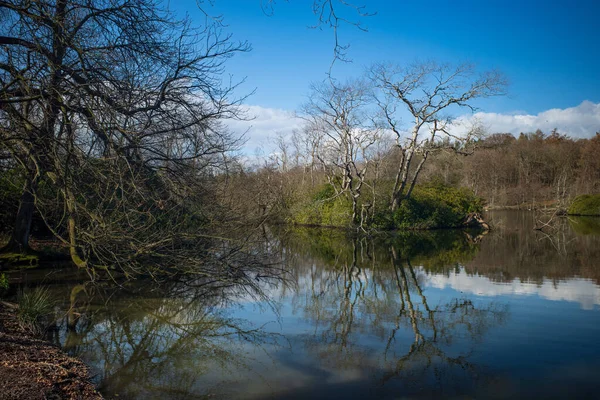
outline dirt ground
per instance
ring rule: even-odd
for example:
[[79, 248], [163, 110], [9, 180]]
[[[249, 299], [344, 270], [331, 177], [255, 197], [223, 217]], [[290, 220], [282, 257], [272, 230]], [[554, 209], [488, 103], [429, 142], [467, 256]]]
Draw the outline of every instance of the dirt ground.
[[83, 362], [66, 354], [59, 348], [46, 341], [35, 338], [31, 332], [19, 326], [15, 314], [15, 310], [11, 304], [0, 301], [0, 400], [74, 399], [102, 399], [101, 395], [95, 390], [94, 386], [89, 380], [89, 369]]

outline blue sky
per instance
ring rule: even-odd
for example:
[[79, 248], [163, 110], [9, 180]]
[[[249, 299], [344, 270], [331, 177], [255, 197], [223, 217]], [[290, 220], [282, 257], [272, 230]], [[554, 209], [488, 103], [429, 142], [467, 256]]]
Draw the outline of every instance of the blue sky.
[[[584, 112], [600, 113], [600, 82], [600, 32], [598, 28], [600, 1], [451, 1], [431, 0], [427, 2], [407, 1], [353, 0], [367, 6], [367, 10], [378, 14], [363, 19], [346, 12], [350, 18], [360, 21], [369, 31], [364, 32], [351, 26], [342, 26], [339, 32], [341, 42], [350, 45], [348, 56], [353, 63], [336, 63], [332, 73], [338, 78], [360, 75], [365, 68], [373, 62], [390, 61], [402, 64], [420, 60], [435, 60], [454, 63], [471, 62], [483, 70], [494, 68], [503, 72], [510, 80], [509, 95], [482, 101], [477, 104], [483, 111], [503, 116], [518, 115], [539, 117], [549, 110], [574, 110], [574, 116]], [[309, 29], [317, 21], [312, 13], [312, 0], [277, 1], [272, 16], [266, 16], [261, 7], [261, 0], [215, 0], [213, 6], [204, 3], [210, 13], [223, 15], [227, 30], [237, 39], [249, 41], [253, 48], [251, 52], [234, 57], [228, 64], [227, 70], [237, 78], [247, 78], [239, 94], [256, 89], [256, 93], [246, 101], [256, 110], [267, 109], [294, 111], [305, 101], [310, 82], [324, 79], [332, 59], [333, 33], [328, 29]], [[204, 19], [194, 0], [170, 2], [176, 12], [186, 12], [200, 24]], [[600, 126], [593, 127], [600, 119], [600, 115], [592, 114], [590, 121], [591, 126], [579, 127], [575, 136], [591, 136]], [[564, 113], [557, 116], [561, 122], [567, 117]]]

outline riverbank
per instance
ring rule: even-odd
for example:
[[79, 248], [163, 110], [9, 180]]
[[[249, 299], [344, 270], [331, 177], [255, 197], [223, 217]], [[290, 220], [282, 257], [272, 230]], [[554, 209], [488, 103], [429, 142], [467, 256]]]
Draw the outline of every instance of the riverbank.
[[89, 379], [89, 369], [83, 362], [66, 354], [59, 348], [46, 341], [37, 338], [29, 331], [20, 326], [15, 314], [16, 306], [9, 303], [0, 301], [0, 388], [0, 400], [35, 399], [103, 399]]
[[525, 203], [509, 205], [488, 205], [484, 207], [484, 211], [530, 211], [535, 210], [550, 211], [554, 211], [558, 209], [564, 209], [556, 201], [550, 201], [552, 202], [529, 203]]

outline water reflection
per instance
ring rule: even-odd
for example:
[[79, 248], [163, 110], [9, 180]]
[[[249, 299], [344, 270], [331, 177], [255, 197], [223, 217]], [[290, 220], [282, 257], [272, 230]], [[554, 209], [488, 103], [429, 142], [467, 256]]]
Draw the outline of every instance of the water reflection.
[[503, 295], [534, 296], [539, 296], [545, 299], [555, 301], [566, 301], [579, 303], [582, 308], [590, 310], [596, 306], [600, 305], [600, 287], [589, 279], [573, 278], [562, 280], [553, 280], [544, 278], [541, 282], [537, 279], [535, 281], [515, 279], [510, 282], [501, 283], [484, 275], [466, 273], [466, 269], [462, 268], [449, 276], [431, 275], [426, 285], [440, 289], [449, 288], [462, 292], [480, 296], [489, 296], [493, 297]]
[[252, 370], [252, 358], [246, 347], [279, 346], [279, 335], [266, 332], [262, 326], [257, 326], [244, 319], [232, 317], [229, 309], [235, 296], [223, 290], [204, 290], [200, 292], [176, 285], [166, 290], [162, 288], [154, 292], [136, 286], [136, 293], [113, 290], [104, 290], [94, 285], [80, 285], [72, 289], [69, 311], [62, 322], [53, 333], [55, 341], [61, 344], [66, 351], [82, 358], [91, 365], [101, 392], [109, 397], [145, 399], [181, 399], [214, 397], [215, 393], [225, 392], [227, 384], [236, 380], [229, 374], [236, 369]]
[[536, 217], [530, 213], [497, 213], [492, 216], [498, 228], [487, 236], [453, 231], [402, 233], [375, 238], [353, 237], [339, 231], [300, 229], [266, 232], [264, 246], [283, 260], [290, 272], [289, 284], [261, 285], [260, 296], [248, 294], [246, 287], [233, 285], [213, 290], [186, 282], [173, 282], [159, 288], [133, 287], [126, 290], [104, 289], [95, 285], [55, 284], [57, 296], [65, 301], [61, 309], [65, 317], [54, 333], [55, 341], [93, 366], [100, 388], [109, 398], [118, 395], [122, 398], [402, 398], [469, 397], [528, 398], [594, 397], [600, 387], [595, 377], [600, 373], [600, 285], [600, 236], [575, 230], [571, 219], [560, 219], [556, 230], [545, 232], [533, 231]]
[[558, 218], [553, 229], [546, 233], [533, 230], [539, 217], [530, 212], [494, 212], [491, 217], [498, 226], [497, 231], [487, 237], [481, 244], [479, 251], [472, 261], [464, 264], [467, 273], [483, 275], [497, 282], [511, 282], [515, 280], [540, 284], [549, 279], [556, 284], [572, 278], [582, 278], [591, 280], [597, 286], [600, 282], [600, 234], [581, 235], [571, 227], [586, 219], [579, 217]]
[[568, 219], [570, 227], [577, 233], [581, 235], [600, 235], [600, 217], [574, 217], [570, 216]]
[[468, 380], [472, 385], [485, 376], [483, 368], [471, 362], [469, 356], [488, 330], [502, 324], [509, 314], [508, 305], [494, 302], [482, 303], [461, 296], [429, 300], [424, 287], [429, 277], [423, 268], [414, 266], [415, 261], [436, 271], [473, 258], [476, 248], [468, 237], [444, 232], [421, 234], [416, 246], [409, 241], [392, 238], [382, 241], [344, 237], [336, 232], [323, 233], [327, 237], [314, 237], [314, 233], [297, 231], [288, 238], [288, 254], [301, 254], [294, 267], [298, 280], [304, 289], [291, 298], [295, 308], [313, 328], [315, 333], [306, 336], [304, 343], [306, 349], [324, 366], [338, 374], [337, 380], [344, 380], [343, 376], [354, 376], [354, 380], [364, 380], [378, 388], [377, 396], [391, 395], [400, 386], [409, 393], [427, 384], [428, 390], [442, 391], [447, 394], [459, 391]]

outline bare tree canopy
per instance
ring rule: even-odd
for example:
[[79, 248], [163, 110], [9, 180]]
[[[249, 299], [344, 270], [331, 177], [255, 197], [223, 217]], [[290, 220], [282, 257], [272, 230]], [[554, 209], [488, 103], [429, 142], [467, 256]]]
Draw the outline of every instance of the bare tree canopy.
[[[370, 11], [365, 4], [351, 2], [344, 0], [313, 0], [312, 7], [312, 11], [317, 21], [310, 28], [318, 29], [327, 28], [332, 30], [334, 39], [333, 53], [333, 57], [329, 73], [337, 60], [345, 62], [351, 61], [347, 53], [349, 48], [349, 44], [345, 44], [341, 38], [339, 32], [342, 26], [346, 25], [351, 26], [363, 31], [368, 31], [361, 20], [376, 15], [376, 12]], [[276, 4], [276, 0], [261, 0], [261, 5], [264, 12], [268, 15], [272, 15]]]
[[[506, 82], [502, 74], [495, 71], [478, 73], [474, 66], [468, 64], [452, 65], [429, 62], [412, 64], [406, 67], [388, 64], [377, 64], [371, 67], [362, 78], [343, 81], [332, 79], [311, 86], [307, 101], [302, 107], [299, 116], [305, 120], [304, 128], [293, 136], [293, 146], [279, 145], [284, 151], [286, 160], [304, 160], [303, 173], [310, 172], [311, 187], [315, 186], [315, 175], [326, 181], [310, 198], [291, 207], [291, 221], [302, 224], [352, 226], [360, 230], [397, 227], [401, 224], [408, 226], [418, 219], [429, 218], [423, 214], [426, 207], [430, 208], [453, 190], [443, 185], [421, 189], [417, 200], [411, 197], [430, 155], [434, 153], [470, 154], [485, 132], [478, 124], [457, 127], [455, 119], [461, 110], [475, 111], [475, 99], [505, 94]], [[473, 195], [459, 190], [451, 193], [466, 200], [451, 211], [446, 222], [433, 218], [426, 224], [440, 224], [447, 223], [446, 227], [459, 226], [466, 215], [479, 209], [479, 202]], [[404, 200], [408, 210], [397, 212]], [[410, 115], [408, 127], [400, 118]], [[415, 220], [404, 219], [404, 214], [415, 216]], [[291, 147], [302, 154], [288, 154]], [[426, 197], [427, 206], [416, 205]], [[291, 170], [287, 162], [284, 172]]]
[[193, 27], [189, 20], [176, 18], [160, 1], [134, 0], [7, 0], [0, 3], [0, 146], [24, 171], [25, 181], [14, 231], [8, 247], [20, 251], [27, 251], [33, 212], [37, 210], [55, 236], [70, 248], [73, 261], [81, 267], [89, 267], [88, 260], [95, 260], [95, 265], [111, 265], [131, 262], [138, 255], [159, 254], [175, 240], [180, 240], [186, 216], [181, 207], [192, 204], [190, 185], [199, 183], [203, 175], [222, 164], [225, 153], [236, 145], [236, 140], [219, 121], [225, 118], [239, 118], [239, 99], [233, 98], [234, 85], [222, 78], [224, 62], [234, 54], [249, 50], [248, 44], [234, 42], [215, 24]]
[[306, 130], [312, 133], [317, 139], [316, 155], [327, 175], [329, 182], [335, 190], [337, 196], [348, 195], [352, 202], [352, 220], [362, 225], [363, 218], [358, 218], [364, 214], [359, 211], [358, 201], [366, 181], [366, 176], [370, 162], [367, 156], [368, 149], [379, 140], [380, 130], [373, 118], [368, 107], [371, 97], [371, 91], [366, 81], [355, 80], [340, 84], [330, 81], [324, 83], [313, 85], [309, 101], [303, 106], [303, 114], [307, 124]]
[[[166, 252], [206, 235], [200, 228], [223, 217], [217, 201], [216, 181], [209, 179], [229, 162], [229, 152], [238, 145], [239, 139], [230, 133], [221, 121], [244, 117], [238, 107], [244, 99], [233, 95], [237, 83], [224, 79], [224, 62], [233, 55], [251, 49], [247, 42], [234, 42], [224, 30], [222, 17], [211, 16], [202, 0], [196, 4], [207, 17], [197, 26], [186, 18], [178, 18], [163, 0], [0, 0], [0, 155], [3, 166], [15, 172], [22, 189], [11, 238], [4, 251], [28, 252], [33, 220], [42, 221], [45, 229], [68, 249], [75, 264], [88, 270], [117, 266], [128, 274], [140, 273], [147, 269], [138, 259], [144, 258], [145, 265], [157, 265]], [[361, 28], [360, 18], [370, 15], [363, 7], [343, 1], [313, 1], [312, 10], [317, 19], [316, 27], [332, 28], [335, 38], [334, 59], [343, 59], [347, 47], [338, 42], [338, 27], [345, 23]], [[274, 0], [261, 3], [265, 11], [275, 5]], [[190, 253], [180, 252], [184, 260], [192, 265]]]
[[[461, 146], [471, 141], [473, 135], [481, 131], [476, 129], [461, 137], [451, 134], [449, 127], [457, 109], [464, 108], [474, 111], [475, 107], [472, 102], [476, 99], [505, 94], [506, 80], [502, 74], [496, 71], [489, 71], [478, 74], [473, 65], [469, 64], [452, 65], [433, 62], [411, 64], [408, 68], [389, 64], [377, 64], [372, 67], [369, 74], [372, 82], [378, 93], [376, 100], [389, 129], [394, 132], [397, 138], [397, 144], [402, 154], [391, 199], [391, 209], [396, 210], [403, 198], [410, 197], [420, 172], [431, 151], [444, 147], [460, 150]], [[407, 110], [413, 119], [409, 138], [404, 141], [399, 116], [400, 110]], [[417, 152], [422, 156], [416, 168], [410, 169]]]

